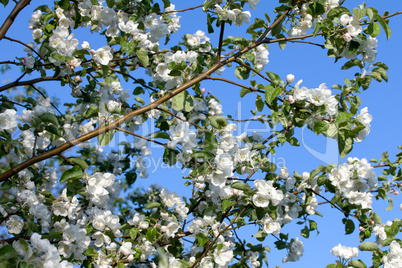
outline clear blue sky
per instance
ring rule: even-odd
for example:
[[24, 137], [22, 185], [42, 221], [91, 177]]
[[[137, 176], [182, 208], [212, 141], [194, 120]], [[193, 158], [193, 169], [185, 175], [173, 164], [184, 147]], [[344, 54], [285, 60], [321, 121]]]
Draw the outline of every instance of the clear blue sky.
[[[392, 160], [397, 151], [397, 146], [402, 144], [400, 137], [402, 128], [401, 109], [401, 100], [402, 54], [400, 48], [402, 41], [402, 15], [391, 19], [392, 38], [387, 41], [383, 32], [379, 36], [377, 59], [387, 64], [390, 70], [388, 83], [373, 82], [371, 87], [361, 95], [362, 101], [361, 109], [367, 106], [372, 117], [371, 132], [362, 143], [356, 144], [350, 156], [361, 158], [380, 158], [382, 151], [388, 151]], [[317, 87], [324, 82], [329, 87], [335, 84], [342, 84], [345, 77], [353, 77], [354, 70], [340, 71], [344, 59], [334, 64], [334, 59], [326, 57], [326, 51], [315, 46], [289, 43], [283, 52], [276, 43], [269, 47], [269, 63], [264, 70], [275, 72], [283, 78], [290, 73], [295, 74], [296, 80], [303, 79], [303, 85], [309, 88]], [[348, 246], [358, 246], [358, 232], [344, 237], [344, 227], [341, 222], [343, 215], [326, 204], [317, 208], [325, 217], [321, 219], [317, 216], [311, 218], [317, 221], [320, 234], [316, 237], [313, 232], [308, 240], [301, 238], [305, 246], [304, 255], [299, 262], [282, 264], [281, 260], [286, 255], [285, 251], [277, 252], [274, 248], [272, 236], [263, 242], [271, 247], [273, 252], [267, 256], [271, 267], [278, 265], [284, 267], [324, 267], [336, 258], [329, 253], [330, 249], [339, 243]], [[318, 137], [306, 129], [303, 134], [304, 142], [299, 148], [286, 146], [277, 149], [276, 161], [284, 162], [291, 172], [296, 171], [300, 173], [313, 170], [317, 166], [328, 160], [345, 161], [332, 153], [318, 159], [312, 155], [311, 149], [325, 154], [326, 140], [322, 136]], [[216, 82], [207, 81], [201, 85], [220, 99], [225, 114], [237, 115], [241, 113], [243, 119], [250, 117], [249, 111], [254, 108], [254, 98], [251, 94], [240, 100], [239, 88]], [[137, 179], [137, 186], [146, 188], [151, 183], [160, 184], [182, 195], [188, 195], [180, 170], [171, 169], [159, 169], [146, 180]], [[32, 41], [31, 32], [27, 28], [32, 9], [37, 4], [44, 4], [48, 1], [32, 1], [31, 6], [21, 13], [6, 36], [26, 42]], [[183, 33], [195, 33], [198, 29], [207, 32], [204, 14], [197, 10], [180, 14], [182, 27], [176, 36], [179, 40]], [[9, 55], [21, 57], [25, 55], [22, 46], [3, 40], [0, 44], [0, 61], [12, 60]], [[381, 15], [386, 9], [391, 13], [402, 10], [402, 2], [398, 0], [377, 1], [368, 0], [366, 5], [376, 7]], [[41, 85], [47, 89], [50, 96], [55, 96], [63, 100], [69, 97], [69, 89], [60, 87], [57, 83], [47, 83]], [[261, 0], [256, 11], [251, 10], [253, 20], [257, 15], [266, 12], [274, 19], [275, 14], [271, 11], [278, 1], [267, 1]], [[402, 216], [399, 206], [401, 199], [394, 196], [394, 209], [387, 213], [382, 213], [383, 221]], [[204, 3], [202, 1], [189, 1], [181, 0], [176, 2], [176, 10]], [[300, 236], [300, 226], [293, 224], [292, 228], [287, 227], [282, 230], [290, 233], [290, 237]], [[226, 35], [242, 35], [246, 28], [227, 27]], [[18, 77], [18, 72], [9, 72], [0, 79], [1, 85]], [[226, 69], [222, 77], [233, 79], [233, 69]], [[380, 201], [379, 205], [374, 205], [381, 213], [388, 204]], [[0, 14], [3, 19], [7, 16], [10, 9], [0, 8]], [[102, 38], [91, 38], [89, 40], [97, 40], [93, 47], [101, 47], [105, 43], [100, 43]], [[75, 37], [81, 42], [89, 39], [87, 35], [80, 34]], [[156, 149], [153, 153], [154, 160], [158, 161], [161, 151]], [[217, 45], [217, 34], [209, 35], [213, 44]], [[350, 5], [359, 5], [361, 1], [345, 1]], [[245, 236], [257, 232], [248, 230], [242, 234]], [[369, 255], [361, 253], [360, 257], [367, 259]], [[322, 43], [323, 38], [317, 38], [315, 42]], [[125, 84], [124, 89], [134, 88]], [[38, 77], [35, 73], [32, 78]], [[302, 136], [298, 131], [298, 137]], [[318, 202], [324, 201], [318, 198]]]

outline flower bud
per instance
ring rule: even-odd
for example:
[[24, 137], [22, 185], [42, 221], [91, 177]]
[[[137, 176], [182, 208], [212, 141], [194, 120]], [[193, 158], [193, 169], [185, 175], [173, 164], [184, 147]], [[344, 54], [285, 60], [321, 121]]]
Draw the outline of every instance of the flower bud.
[[287, 85], [288, 84], [289, 84], [293, 82], [295, 78], [293, 74], [288, 74], [286, 78]]
[[75, 75], [74, 82], [78, 83], [82, 82], [82, 81], [81, 77], [77, 75], [76, 77]]
[[288, 100], [290, 104], [293, 104], [295, 101], [293, 96], [292, 95], [288, 95]]
[[348, 33], [347, 33], [343, 35], [343, 37], [345, 41], [346, 42], [350, 42], [352, 39], [351, 35]]
[[239, 190], [237, 189], [232, 189], [233, 191], [233, 195], [237, 196], [239, 194]]
[[373, 221], [371, 221], [370, 224], [373, 225], [376, 223]]
[[395, 195], [399, 195], [399, 191], [395, 191], [394, 195], [395, 193]]
[[361, 225], [359, 228], [360, 231], [364, 231], [365, 229], [365, 227], [364, 229]]
[[202, 94], [205, 94], [206, 90], [207, 89], [203, 88], [201, 90]]
[[211, 91], [208, 91], [208, 94], [211, 94]]
[[96, 55], [96, 52], [93, 48], [92, 50], [91, 48], [90, 53], [94, 55], [95, 53]]

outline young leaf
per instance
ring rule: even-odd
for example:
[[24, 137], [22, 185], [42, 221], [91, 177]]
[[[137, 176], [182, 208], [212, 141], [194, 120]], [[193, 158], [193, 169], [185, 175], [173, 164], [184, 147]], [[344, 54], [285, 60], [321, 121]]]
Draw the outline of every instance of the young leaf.
[[82, 178], [83, 172], [80, 166], [76, 165], [74, 165], [74, 167], [65, 171], [62, 175], [60, 179], [60, 182], [63, 182], [75, 180]]

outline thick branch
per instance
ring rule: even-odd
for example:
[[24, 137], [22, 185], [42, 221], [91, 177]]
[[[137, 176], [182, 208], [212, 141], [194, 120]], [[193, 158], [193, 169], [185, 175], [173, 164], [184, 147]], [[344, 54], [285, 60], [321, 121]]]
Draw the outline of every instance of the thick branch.
[[41, 77], [32, 80], [22, 81], [23, 82], [16, 81], [5, 85], [1, 87], [0, 88], [0, 92], [4, 91], [10, 88], [16, 87], [17, 86], [21, 86], [32, 85], [39, 82], [48, 81], [57, 81], [62, 79], [59, 77]]
[[30, 4], [31, 0], [20, 0], [16, 5], [7, 18], [4, 22], [0, 29], [0, 40], [2, 40], [5, 36], [8, 30], [11, 26], [17, 16], [21, 10], [25, 8], [26, 6]]

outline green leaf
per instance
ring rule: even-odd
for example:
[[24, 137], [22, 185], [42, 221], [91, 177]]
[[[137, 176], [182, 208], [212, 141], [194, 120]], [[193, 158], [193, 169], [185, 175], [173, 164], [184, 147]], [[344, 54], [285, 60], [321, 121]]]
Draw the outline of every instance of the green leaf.
[[125, 268], [126, 267], [124, 263], [120, 262], [118, 262], [117, 267], [118, 268]]
[[236, 77], [242, 80], [245, 80], [249, 78], [250, 73], [250, 69], [244, 66], [240, 65], [235, 68], [235, 73]]
[[270, 105], [272, 105], [273, 100], [282, 93], [282, 89], [279, 87], [275, 87], [275, 88], [270, 85], [266, 85], [268, 86], [265, 86], [265, 101]]
[[3, 7], [7, 6], [7, 5], [9, 2], [9, 0], [0, 0], [0, 2], [5, 6]]
[[310, 232], [308, 227], [306, 226], [305, 225], [304, 229], [301, 230], [301, 236], [303, 236], [305, 238], [309, 238], [309, 234]]
[[231, 184], [231, 187], [235, 189], [242, 190], [245, 194], [250, 195], [252, 195], [254, 193], [250, 186], [246, 183], [238, 181], [239, 182], [233, 182], [235, 183]]
[[113, 8], [114, 4], [114, 0], [106, 0], [107, 5], [109, 8]]
[[227, 126], [228, 124], [227, 120], [223, 117], [219, 115], [210, 117], [209, 118], [211, 125], [215, 127], [216, 128], [221, 129]]
[[261, 96], [259, 95], [257, 95], [256, 102], [255, 101], [256, 109], [256, 110], [260, 112], [262, 111], [264, 107], [264, 103]]
[[83, 172], [80, 166], [78, 165], [74, 165], [74, 167], [65, 171], [62, 175], [60, 179], [60, 182], [63, 182], [75, 180], [82, 178]]
[[348, 267], [362, 268], [366, 268], [367, 266], [360, 260], [350, 260], [348, 264]]
[[57, 126], [59, 123], [57, 118], [54, 114], [50, 113], [45, 113], [39, 116], [39, 117], [42, 121], [47, 123], [51, 123]]
[[375, 223], [380, 224], [381, 224], [381, 219], [379, 215], [377, 213], [373, 212], [372, 218]]
[[97, 105], [93, 104], [91, 104], [88, 108], [84, 113], [85, 114], [83, 114], [86, 119], [93, 118], [91, 117], [96, 117], [98, 115], [99, 107]]
[[379, 250], [379, 249], [375, 243], [371, 242], [368, 241], [363, 243], [358, 246], [361, 251], [371, 251], [373, 252]]
[[383, 28], [386, 34], [387, 39], [389, 39], [391, 36], [391, 30], [387, 23], [386, 22], [381, 16], [382, 15], [377, 14], [376, 19], [381, 25]]
[[136, 55], [139, 61], [143, 67], [147, 67], [149, 63], [148, 52], [142, 47], [135, 50]]
[[153, 133], [151, 136], [151, 138], [155, 139], [157, 138], [166, 139], [170, 139], [170, 135], [168, 133], [164, 132], [155, 132], [157, 133]]
[[103, 147], [109, 144], [113, 139], [116, 132], [116, 130], [114, 129], [105, 132], [97, 136], [97, 138], [99, 145]]
[[[68, 160], [74, 164], [79, 166], [83, 169], [81, 170], [86, 170], [88, 167], [88, 163], [87, 165], [86, 161], [81, 158], [77, 157], [69, 157]], [[70, 164], [66, 161], [64, 161], [63, 164], [65, 165]]]
[[389, 204], [387, 208], [386, 207], [385, 211], [388, 211], [392, 209], [393, 207], [393, 198], [392, 197], [388, 197], [388, 200]]
[[17, 257], [18, 255], [17, 253], [11, 245], [5, 245], [0, 248], [0, 263], [2, 263], [13, 258]]
[[246, 88], [242, 88], [240, 92], [240, 97], [242, 98], [247, 94], [252, 92], [252, 91]]
[[377, 23], [373, 22], [367, 27], [368, 33], [368, 35], [369, 33], [371, 37], [375, 37], [379, 35], [381, 31], [381, 27]]
[[175, 150], [169, 148], [165, 148], [165, 149], [163, 157], [163, 161], [165, 164], [169, 164], [171, 166], [176, 164], [177, 160], [177, 156], [178, 152]]
[[30, 247], [26, 240], [21, 238], [19, 238], [20, 245], [23, 250], [24, 250], [27, 254], [28, 252], [30, 248]]
[[138, 96], [137, 95], [134, 99], [138, 102], [142, 104], [143, 106], [145, 104], [144, 100], [140, 97]]
[[139, 229], [135, 228], [131, 228], [130, 231], [130, 237], [131, 239], [135, 239], [136, 238], [139, 231]]
[[336, 117], [336, 123], [339, 124], [345, 122], [346, 122], [351, 118], [352, 114], [345, 112], [338, 112], [337, 116]]
[[146, 233], [146, 239], [152, 243], [153, 242], [156, 240], [157, 233], [157, 229], [155, 228], [149, 228]]
[[360, 43], [356, 41], [352, 40], [353, 41], [350, 41], [348, 49], [348, 54], [351, 55], [352, 55], [357, 52], [360, 46]]
[[313, 129], [315, 134], [317, 135], [321, 133], [326, 132], [329, 127], [328, 123], [327, 123], [324, 121], [316, 121], [318, 122], [314, 123], [314, 127]]
[[144, 208], [145, 209], [150, 209], [157, 208], [161, 206], [161, 204], [157, 202], [151, 202], [147, 204]]
[[353, 139], [348, 136], [348, 134], [347, 130], [341, 129], [338, 133], [338, 147], [341, 159], [342, 158], [344, 157], [352, 150], [353, 146]]
[[353, 221], [350, 219], [343, 219], [343, 221], [345, 225], [345, 234], [349, 234], [353, 233], [355, 229], [355, 225]]
[[186, 91], [184, 91], [172, 98], [172, 103], [173, 107], [176, 111], [180, 111], [185, 110], [183, 111], [189, 112], [193, 110], [193, 105], [194, 107], [192, 96]]
[[215, 136], [212, 132], [206, 130], [205, 135], [204, 149], [209, 150], [213, 150], [218, 144], [217, 140]]
[[206, 245], [204, 244], [210, 240], [209, 237], [202, 233], [198, 233], [196, 236], [198, 244], [198, 246], [201, 246]]
[[59, 4], [59, 7], [65, 10], [69, 8], [69, 0], [63, 0], [59, 1], [58, 6]]
[[350, 16], [352, 15], [350, 11], [346, 7], [340, 6], [339, 6], [332, 9], [327, 13], [326, 17], [331, 20], [333, 20], [340, 17], [344, 14], [348, 14]]
[[222, 207], [221, 205], [222, 211], [223, 212], [225, 212], [227, 208], [228, 208], [235, 204], [235, 201], [231, 201], [226, 199], [222, 201]]

